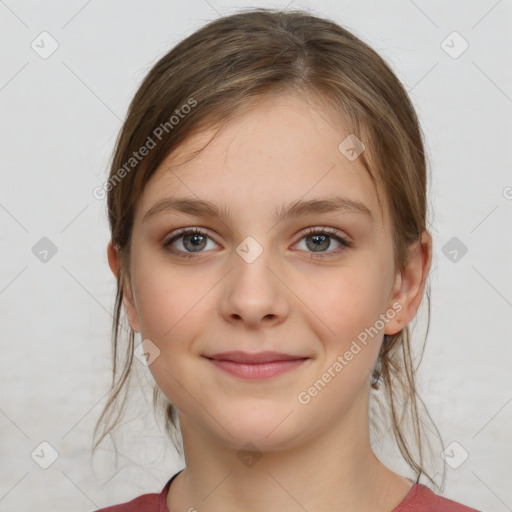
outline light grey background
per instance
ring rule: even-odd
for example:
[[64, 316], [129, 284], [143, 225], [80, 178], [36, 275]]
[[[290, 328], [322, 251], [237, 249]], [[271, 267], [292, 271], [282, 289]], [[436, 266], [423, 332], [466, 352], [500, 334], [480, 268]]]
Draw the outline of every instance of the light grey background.
[[[111, 0], [34, 1], [0, 0], [0, 90], [1, 132], [0, 245], [1, 250], [0, 305], [2, 332], [0, 343], [0, 511], [28, 510], [87, 511], [125, 501], [145, 492], [159, 492], [168, 478], [183, 466], [170, 441], [166, 440], [153, 418], [149, 393], [136, 391], [118, 440], [119, 462], [115, 467], [109, 443], [90, 461], [92, 429], [104, 403], [110, 379], [110, 331], [116, 284], [107, 263], [106, 248], [109, 239], [105, 202], [93, 198], [92, 190], [105, 182], [116, 135], [134, 92], [151, 65], [176, 43], [209, 20], [247, 6], [304, 7], [335, 20], [372, 45], [389, 62], [410, 93], [422, 123], [432, 169], [431, 200], [436, 215], [430, 218], [435, 248], [432, 277], [432, 321], [420, 374], [421, 392], [454, 461], [470, 455], [456, 470], [447, 465], [445, 496], [485, 511], [512, 511], [512, 389], [510, 371], [512, 360], [512, 158], [511, 153], [512, 115], [512, 1], [429, 1], [423, 0], [282, 2], [126, 0], [118, 3]], [[57, 253], [43, 263], [32, 249], [45, 236], [57, 247]], [[51, 49], [51, 38], [39, 35], [46, 30], [58, 44], [56, 52], [43, 59], [31, 46], [33, 40], [40, 53]], [[51, 455], [47, 442], [59, 453], [54, 463], [45, 470], [35, 462]], [[407, 474], [405, 467], [390, 456], [385, 462]], [[140, 384], [149, 389], [150, 373], [140, 373]], [[424, 331], [418, 331], [414, 343], [422, 344]], [[465, 255], [453, 243], [468, 247]], [[470, 45], [460, 56], [465, 40]]]

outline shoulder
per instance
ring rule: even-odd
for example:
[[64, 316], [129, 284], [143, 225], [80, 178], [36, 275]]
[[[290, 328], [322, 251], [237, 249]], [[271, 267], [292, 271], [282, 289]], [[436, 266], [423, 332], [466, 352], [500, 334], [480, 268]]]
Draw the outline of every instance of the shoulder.
[[145, 494], [137, 497], [130, 501], [100, 509], [95, 512], [158, 512], [159, 495], [155, 493]]
[[168, 481], [160, 493], [151, 493], [138, 496], [130, 501], [119, 504], [96, 510], [95, 512], [156, 512], [167, 511], [166, 502], [166, 492], [170, 486], [170, 481]]
[[166, 505], [168, 491], [172, 482], [183, 470], [183, 469], [173, 475], [167, 482], [160, 493], [153, 493], [141, 495], [128, 502], [96, 510], [95, 512], [168, 512], [167, 503]]
[[449, 499], [438, 495], [423, 484], [415, 483], [410, 492], [404, 501], [396, 508], [391, 512], [476, 512], [480, 511]]

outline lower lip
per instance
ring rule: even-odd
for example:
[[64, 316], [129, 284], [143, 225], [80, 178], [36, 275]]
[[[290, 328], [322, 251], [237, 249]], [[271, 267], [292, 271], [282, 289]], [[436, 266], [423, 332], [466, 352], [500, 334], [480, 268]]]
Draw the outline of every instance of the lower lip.
[[248, 363], [241, 363], [225, 360], [216, 360], [210, 359], [211, 364], [212, 363], [218, 368], [226, 372], [241, 378], [255, 380], [263, 379], [273, 377], [285, 373], [294, 369], [305, 363], [308, 359], [290, 360], [286, 360], [263, 363], [252, 364]]

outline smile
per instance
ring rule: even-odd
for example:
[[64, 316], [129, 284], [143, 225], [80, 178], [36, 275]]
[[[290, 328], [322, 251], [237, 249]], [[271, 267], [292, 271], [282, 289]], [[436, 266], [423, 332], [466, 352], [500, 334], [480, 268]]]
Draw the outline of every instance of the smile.
[[286, 359], [257, 362], [252, 362], [218, 358], [213, 358], [207, 357], [207, 359], [217, 368], [225, 372], [240, 378], [252, 380], [264, 379], [274, 377], [290, 371], [299, 367], [310, 359], [305, 357], [292, 359]]

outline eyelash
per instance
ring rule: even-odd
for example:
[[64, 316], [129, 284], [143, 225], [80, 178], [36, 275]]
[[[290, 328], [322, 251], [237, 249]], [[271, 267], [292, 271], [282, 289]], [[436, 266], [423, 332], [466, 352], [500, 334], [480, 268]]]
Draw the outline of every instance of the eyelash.
[[[353, 246], [352, 243], [336, 234], [336, 231], [331, 228], [325, 227], [310, 227], [307, 231], [299, 240], [299, 242], [304, 238], [316, 234], [326, 235], [338, 241], [341, 245], [340, 247], [334, 250], [321, 253], [317, 253], [311, 252], [311, 258], [322, 258], [332, 254], [341, 252]], [[172, 248], [172, 243], [186, 235], [200, 235], [211, 239], [211, 237], [204, 231], [198, 228], [182, 228], [176, 232], [170, 239], [163, 243], [163, 248], [179, 257], [192, 258], [196, 253], [177, 250]], [[198, 251], [199, 254], [204, 251]]]

